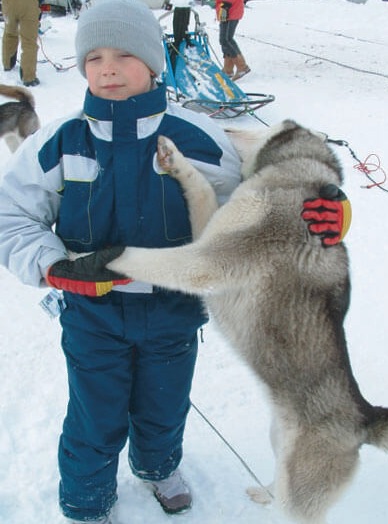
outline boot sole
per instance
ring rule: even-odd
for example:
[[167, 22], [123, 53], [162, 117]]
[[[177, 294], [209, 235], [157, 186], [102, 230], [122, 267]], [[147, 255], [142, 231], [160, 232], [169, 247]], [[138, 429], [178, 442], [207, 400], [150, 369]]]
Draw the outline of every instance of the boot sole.
[[154, 496], [162, 508], [164, 512], [171, 515], [176, 514], [181, 514], [187, 512], [192, 506], [192, 501], [190, 504], [180, 507], [182, 508], [174, 509], [170, 508], [163, 503], [158, 497], [156, 493], [154, 493]]
[[250, 67], [249, 69], [237, 73], [232, 77], [232, 81], [234, 81], [238, 80], [247, 74], [251, 72], [251, 71]]

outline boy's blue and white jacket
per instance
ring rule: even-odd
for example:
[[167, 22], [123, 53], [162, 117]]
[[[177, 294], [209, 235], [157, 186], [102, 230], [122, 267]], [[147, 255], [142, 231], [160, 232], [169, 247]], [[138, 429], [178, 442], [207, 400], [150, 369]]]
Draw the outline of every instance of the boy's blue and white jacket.
[[183, 154], [193, 160], [214, 186], [220, 203], [225, 201], [240, 181], [239, 171], [240, 163], [236, 152], [222, 130], [207, 117], [167, 103], [165, 85], [160, 85], [154, 91], [121, 101], [113, 101], [97, 98], [87, 91], [83, 111], [73, 117], [58, 121], [47, 126], [25, 141], [9, 163], [0, 192], [0, 262], [25, 283], [36, 286], [42, 285], [48, 267], [58, 260], [66, 258], [68, 249], [77, 252], [89, 252], [111, 245], [120, 245], [150, 247], [172, 247], [191, 241], [191, 232], [186, 205], [179, 184], [169, 176], [161, 174], [156, 159], [157, 137], [162, 134], [172, 139]]

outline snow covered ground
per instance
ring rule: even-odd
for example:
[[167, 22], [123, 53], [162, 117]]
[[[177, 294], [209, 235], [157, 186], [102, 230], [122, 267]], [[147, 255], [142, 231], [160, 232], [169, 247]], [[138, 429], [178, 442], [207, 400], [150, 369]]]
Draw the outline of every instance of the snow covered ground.
[[[237, 28], [237, 38], [252, 70], [239, 84], [245, 92], [273, 93], [277, 100], [258, 112], [268, 125], [289, 117], [326, 133], [332, 138], [346, 140], [362, 162], [372, 153], [378, 155], [383, 169], [388, 170], [388, 2], [369, 0], [363, 5], [343, 0], [249, 0], [244, 18]], [[56, 448], [66, 404], [66, 381], [64, 360], [60, 347], [60, 330], [58, 322], [47, 317], [38, 304], [46, 291], [25, 287], [4, 269], [0, 267], [0, 524], [61, 524], [65, 521], [58, 511]], [[337, 152], [344, 166], [346, 178], [345, 190], [353, 205], [353, 225], [346, 239], [351, 258], [352, 300], [346, 323], [347, 335], [354, 372], [367, 399], [375, 404], [388, 405], [388, 387], [387, 317], [388, 303], [386, 217], [388, 194], [378, 188], [364, 189], [368, 182], [364, 175], [353, 167], [356, 163], [346, 147], [337, 147]], [[173, 518], [164, 514], [144, 485], [129, 473], [124, 450], [119, 471], [119, 501], [116, 514], [118, 524], [163, 524], [174, 520], [187, 524], [282, 524], [286, 522], [270, 508], [264, 508], [250, 501], [244, 490], [255, 482], [243, 465], [196, 411], [192, 410], [188, 420], [182, 469], [193, 490], [194, 504], [191, 512]], [[260, 386], [210, 323], [206, 326], [192, 393], [193, 402], [210, 420], [246, 462], [263, 484], [270, 483], [274, 464], [268, 438], [269, 418], [268, 407]], [[52, 27], [41, 38], [40, 60], [38, 74], [42, 84], [33, 90], [37, 103], [37, 109], [43, 124], [72, 111], [80, 106], [86, 84], [74, 67], [73, 35], [77, 22], [71, 16], [51, 18]], [[381, 451], [365, 446], [361, 453], [361, 464], [355, 480], [329, 515], [329, 524], [386, 524], [388, 517], [388, 457]], [[218, 25], [209, 6], [197, 6], [201, 20], [206, 22], [211, 44], [219, 55]], [[18, 83], [17, 74], [0, 72], [0, 83]], [[0, 142], [0, 166], [4, 166], [10, 154]], [[263, 125], [249, 118], [249, 125]], [[246, 120], [235, 124], [248, 125]]]

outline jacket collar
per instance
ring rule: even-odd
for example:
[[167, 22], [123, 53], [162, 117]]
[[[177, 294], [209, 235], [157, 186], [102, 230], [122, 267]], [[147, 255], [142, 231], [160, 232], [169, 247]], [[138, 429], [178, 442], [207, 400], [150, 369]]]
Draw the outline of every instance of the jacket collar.
[[144, 138], [154, 132], [158, 127], [167, 107], [166, 92], [166, 88], [165, 84], [161, 84], [155, 89], [146, 93], [129, 98], [123, 101], [114, 101], [100, 98], [92, 95], [88, 88], [85, 96], [84, 109], [85, 116], [88, 121], [94, 135], [103, 140], [111, 141], [113, 135], [122, 137], [131, 134], [135, 131], [137, 138]]

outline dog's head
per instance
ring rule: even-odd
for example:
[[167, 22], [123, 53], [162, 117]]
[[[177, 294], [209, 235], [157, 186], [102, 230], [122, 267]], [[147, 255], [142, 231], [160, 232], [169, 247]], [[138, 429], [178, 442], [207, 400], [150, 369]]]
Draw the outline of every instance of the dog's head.
[[310, 157], [326, 164], [338, 177], [338, 183], [342, 183], [342, 171], [338, 160], [327, 144], [327, 135], [323, 133], [304, 128], [292, 120], [287, 120], [263, 130], [259, 129], [235, 129], [229, 128], [225, 130], [232, 142], [242, 161], [241, 173], [244, 180], [255, 174], [268, 165], [294, 158], [303, 158]]

